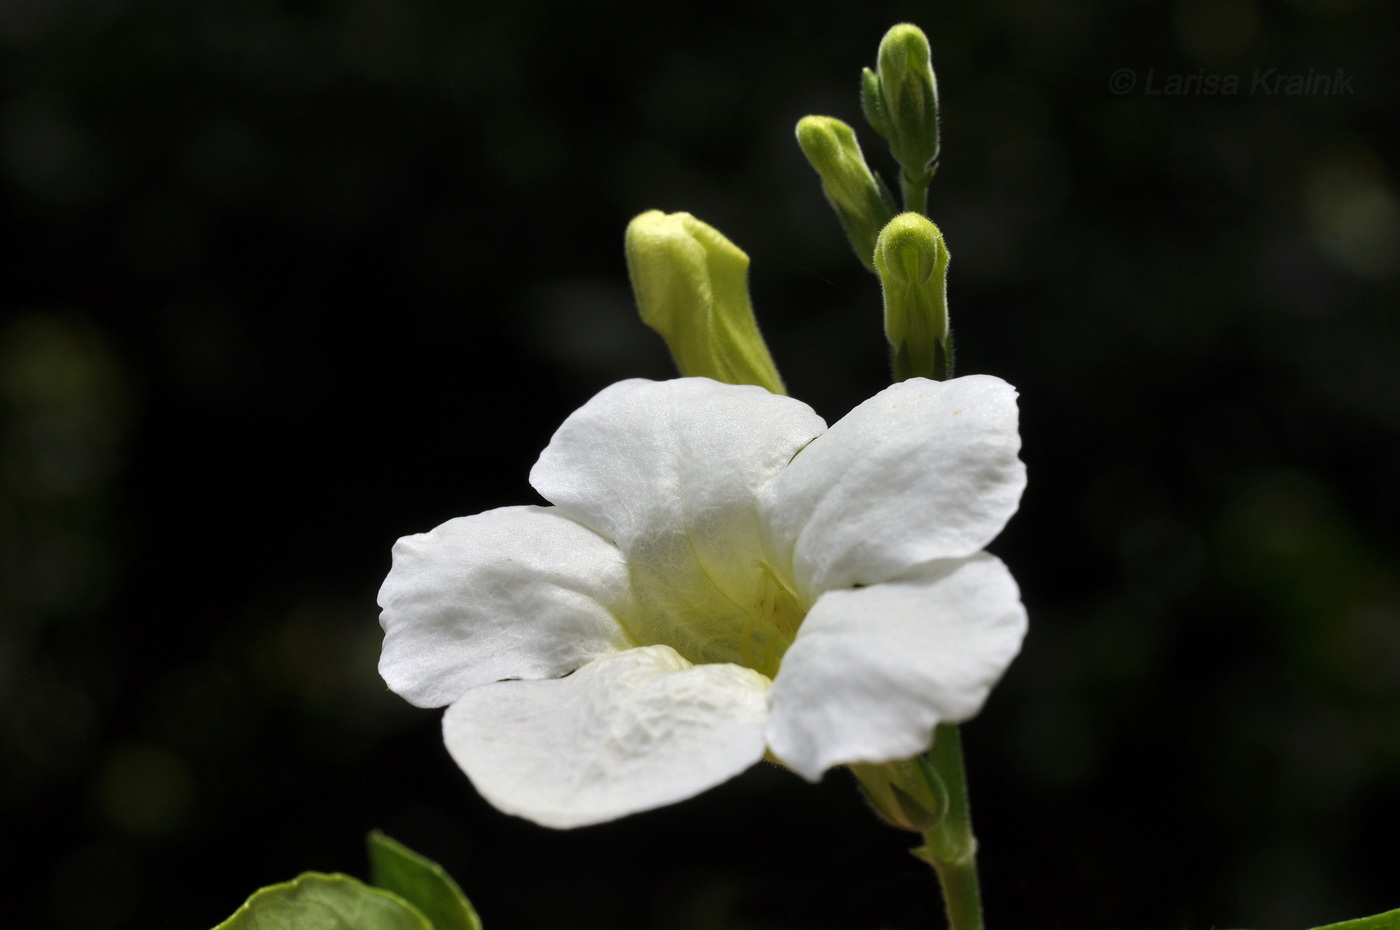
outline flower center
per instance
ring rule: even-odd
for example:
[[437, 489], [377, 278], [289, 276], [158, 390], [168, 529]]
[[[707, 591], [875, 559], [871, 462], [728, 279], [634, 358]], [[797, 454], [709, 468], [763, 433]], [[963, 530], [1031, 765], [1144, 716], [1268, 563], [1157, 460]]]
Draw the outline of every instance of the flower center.
[[766, 563], [760, 562], [761, 577], [754, 599], [750, 621], [741, 632], [739, 645], [744, 665], [759, 671], [771, 678], [775, 676], [783, 655], [791, 644], [807, 611], [788, 584]]
[[720, 573], [712, 566], [633, 562], [631, 574], [640, 610], [621, 620], [638, 645], [668, 644], [693, 664], [732, 663], [747, 667], [773, 678], [809, 607], [796, 594], [790, 581], [766, 562], [756, 558], [746, 565]]

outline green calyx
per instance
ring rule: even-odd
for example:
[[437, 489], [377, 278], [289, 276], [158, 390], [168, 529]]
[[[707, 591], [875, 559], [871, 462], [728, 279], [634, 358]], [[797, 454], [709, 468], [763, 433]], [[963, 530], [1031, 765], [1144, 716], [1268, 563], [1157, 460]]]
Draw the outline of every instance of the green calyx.
[[946, 279], [949, 256], [942, 234], [932, 222], [915, 213], [904, 213], [892, 220], [879, 234], [873, 259], [883, 288], [886, 334], [890, 345], [894, 380], [901, 381], [915, 376], [944, 381], [952, 376], [953, 352], [946, 297]]
[[912, 855], [933, 867], [942, 886], [950, 930], [984, 930], [976, 862], [977, 842], [972, 831], [960, 737], [956, 724], [939, 723], [935, 729], [931, 748], [926, 755], [885, 763], [857, 763], [850, 766], [876, 813], [891, 825], [922, 834], [923, 845], [911, 850]]
[[685, 212], [668, 214], [653, 210], [633, 218], [626, 231], [626, 253], [632, 287], [642, 320], [664, 338], [682, 376], [704, 376], [729, 384], [755, 384], [779, 395], [786, 391], [755, 320], [747, 288], [748, 256], [715, 229]]
[[946, 813], [948, 805], [947, 790], [924, 756], [888, 763], [855, 763], [850, 766], [868, 800], [878, 815], [890, 825], [918, 833], [926, 833], [936, 828]]
[[878, 232], [894, 217], [896, 210], [892, 197], [883, 182], [869, 169], [851, 126], [837, 119], [821, 116], [806, 116], [797, 124], [796, 135], [803, 153], [821, 178], [824, 194], [837, 215], [857, 256], [867, 269], [874, 273], [873, 253]]
[[922, 30], [911, 24], [901, 24], [890, 28], [880, 44], [876, 71], [865, 69], [862, 76], [862, 107], [871, 126], [889, 142], [891, 151], [901, 168], [901, 186], [906, 210], [923, 212], [928, 184], [935, 170], [940, 146], [939, 136], [937, 83], [931, 64], [929, 43]]

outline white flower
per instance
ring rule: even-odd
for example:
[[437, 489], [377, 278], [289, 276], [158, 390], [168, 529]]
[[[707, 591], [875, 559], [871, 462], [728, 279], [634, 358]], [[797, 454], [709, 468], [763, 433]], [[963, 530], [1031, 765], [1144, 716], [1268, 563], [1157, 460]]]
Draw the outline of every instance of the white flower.
[[1014, 389], [995, 377], [975, 376], [940, 382], [911, 378], [866, 401], [829, 429], [809, 407], [788, 397], [700, 378], [621, 382], [602, 391], [563, 423], [531, 472], [531, 483], [554, 507], [508, 507], [449, 521], [430, 532], [401, 539], [379, 597], [385, 638], [379, 670], [391, 688], [417, 706], [449, 706], [443, 722], [446, 747], [483, 796], [500, 809], [551, 827], [582, 826], [677, 802], [725, 781], [769, 754], [811, 781], [832, 765], [908, 758], [928, 748], [935, 724], [973, 717], [1019, 648], [1027, 624], [1016, 583], [1001, 561], [981, 551], [1015, 512], [1024, 486]]

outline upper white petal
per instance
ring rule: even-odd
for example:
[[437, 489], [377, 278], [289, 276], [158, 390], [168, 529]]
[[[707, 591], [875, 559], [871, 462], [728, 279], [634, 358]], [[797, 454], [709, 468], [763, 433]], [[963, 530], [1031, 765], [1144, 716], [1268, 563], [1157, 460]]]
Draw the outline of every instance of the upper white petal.
[[1019, 650], [1026, 628], [1026, 616], [1015, 581], [1002, 562], [982, 552], [966, 560], [951, 560], [920, 567], [901, 579], [864, 588], [824, 593], [808, 614], [773, 683], [768, 741], [776, 757], [813, 782], [831, 765], [855, 762], [880, 762], [911, 757], [927, 749], [936, 723], [964, 721], [977, 713], [991, 689]]
[[558, 429], [531, 472], [530, 482], [545, 498], [627, 550], [640, 538], [741, 507], [752, 511], [756, 491], [786, 465], [798, 450], [825, 429], [825, 423], [806, 404], [756, 387], [724, 384], [705, 378], [684, 378], [661, 382], [632, 379], [609, 386], [568, 417]]
[[763, 756], [769, 680], [755, 671], [732, 665], [692, 665], [666, 645], [633, 649], [589, 663], [567, 678], [545, 681], [505, 681], [467, 691], [443, 716], [445, 745], [482, 795], [497, 808], [549, 827], [566, 828], [598, 823], [687, 799], [731, 778]]
[[553, 508], [507, 507], [449, 521], [427, 533], [401, 538], [393, 549], [393, 567], [378, 593], [385, 639], [378, 669], [390, 688], [420, 707], [448, 705], [474, 686], [507, 678], [549, 678], [567, 674], [592, 659], [626, 648], [629, 644], [614, 612], [628, 609], [629, 585], [623, 554], [608, 541]]
[[796, 452], [826, 428], [823, 420], [804, 404], [757, 387], [722, 384], [702, 377], [661, 382], [634, 380], [614, 383], [563, 422], [529, 476], [535, 488], [559, 508], [617, 543], [626, 555], [639, 607], [636, 632], [641, 642], [668, 642], [694, 661], [743, 661], [736, 648], [744, 625], [750, 621], [766, 555], [757, 509], [758, 490], [784, 468]]
[[861, 404], [806, 447], [763, 491], [762, 507], [774, 548], [790, 560], [795, 581], [808, 600], [825, 591], [884, 581], [926, 561], [969, 556], [994, 539], [1015, 511], [1025, 484], [1025, 468], [1017, 456], [1020, 446], [1014, 388], [992, 376], [972, 376], [944, 382], [915, 378], [894, 385]]

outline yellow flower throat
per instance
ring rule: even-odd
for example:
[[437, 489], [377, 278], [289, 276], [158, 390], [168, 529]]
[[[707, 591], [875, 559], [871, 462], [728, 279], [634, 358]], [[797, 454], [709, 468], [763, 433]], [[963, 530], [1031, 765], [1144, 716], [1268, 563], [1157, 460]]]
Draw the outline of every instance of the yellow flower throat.
[[792, 643], [808, 609], [782, 574], [762, 560], [755, 560], [743, 570], [719, 575], [696, 564], [678, 572], [673, 562], [668, 572], [633, 565], [632, 578], [639, 609], [620, 620], [638, 645], [669, 645], [692, 663], [732, 663], [751, 668], [771, 678], [775, 676], [786, 651]]

